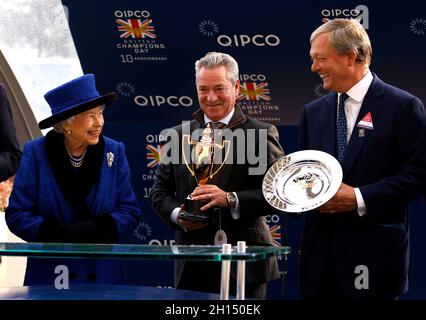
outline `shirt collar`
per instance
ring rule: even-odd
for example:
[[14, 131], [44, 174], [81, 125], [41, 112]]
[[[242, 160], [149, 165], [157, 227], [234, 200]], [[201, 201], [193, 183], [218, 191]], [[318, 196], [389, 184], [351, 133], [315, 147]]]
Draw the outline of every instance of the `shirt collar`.
[[348, 96], [358, 102], [362, 102], [373, 80], [373, 76], [370, 70], [369, 70], [363, 78], [356, 84], [350, 89], [346, 92]]
[[210, 122], [220, 122], [226, 124], [224, 125], [228, 125], [231, 119], [234, 114], [235, 110], [235, 108], [233, 108], [231, 112], [225, 117], [217, 121], [213, 121], [210, 119], [204, 114], [204, 123], [206, 124]]

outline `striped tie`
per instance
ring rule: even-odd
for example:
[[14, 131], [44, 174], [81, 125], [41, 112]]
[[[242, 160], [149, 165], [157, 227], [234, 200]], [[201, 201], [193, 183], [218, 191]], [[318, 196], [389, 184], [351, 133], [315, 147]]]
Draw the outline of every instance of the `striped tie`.
[[345, 111], [344, 104], [346, 100], [349, 96], [345, 93], [342, 93], [339, 97], [338, 104], [338, 108], [337, 131], [337, 149], [338, 159], [340, 163], [342, 163], [344, 156], [347, 143], [347, 125]]
[[225, 127], [226, 124], [225, 124], [221, 122], [210, 122], [212, 128], [215, 129], [223, 129], [221, 128]]

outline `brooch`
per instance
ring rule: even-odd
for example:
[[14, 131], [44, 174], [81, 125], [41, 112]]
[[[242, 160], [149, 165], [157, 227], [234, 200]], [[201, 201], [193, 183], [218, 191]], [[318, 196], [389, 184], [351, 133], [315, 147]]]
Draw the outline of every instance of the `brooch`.
[[111, 167], [114, 160], [114, 154], [111, 152], [109, 152], [106, 154], [108, 166]]

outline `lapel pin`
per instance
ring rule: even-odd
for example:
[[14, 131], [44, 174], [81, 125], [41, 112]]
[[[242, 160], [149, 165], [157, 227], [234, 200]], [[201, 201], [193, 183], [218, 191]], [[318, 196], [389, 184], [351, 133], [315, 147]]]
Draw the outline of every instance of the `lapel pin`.
[[374, 130], [373, 122], [372, 119], [371, 112], [368, 112], [357, 125], [357, 127], [366, 129], [370, 130]]
[[106, 154], [108, 166], [111, 167], [114, 160], [114, 154], [111, 152], [109, 152]]

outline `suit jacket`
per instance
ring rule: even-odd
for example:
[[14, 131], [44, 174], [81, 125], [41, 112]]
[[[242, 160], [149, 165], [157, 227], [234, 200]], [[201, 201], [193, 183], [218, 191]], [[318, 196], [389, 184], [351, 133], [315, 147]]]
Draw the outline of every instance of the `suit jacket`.
[[[34, 242], [43, 223], [48, 219], [64, 224], [74, 223], [79, 217], [79, 212], [75, 212], [74, 207], [70, 204], [53, 173], [46, 149], [46, 137], [41, 137], [27, 143], [24, 148], [23, 158], [14, 182], [14, 186], [6, 213], [6, 221], [10, 230], [19, 237], [28, 242]], [[98, 180], [93, 186], [88, 194], [86, 200], [92, 217], [98, 217], [104, 214], [110, 215], [115, 222], [118, 239], [122, 238], [133, 231], [136, 226], [140, 212], [136, 197], [131, 186], [130, 171], [127, 161], [123, 144], [105, 137], [105, 146], [103, 151], [103, 157]], [[25, 285], [44, 284], [53, 284], [56, 276], [54, 272], [56, 265], [67, 265], [70, 276], [70, 283], [88, 283], [92, 282], [105, 284], [114, 283], [119, 283], [123, 280], [122, 263], [117, 261], [82, 259], [29, 259], [27, 263], [27, 270], [25, 280]], [[110, 167], [106, 155], [111, 152], [115, 155]]]
[[[264, 174], [249, 175], [249, 168], [257, 167], [257, 164], [250, 164], [245, 155], [243, 163], [237, 164], [237, 153], [245, 152], [245, 142], [234, 143], [230, 144], [233, 146], [233, 163], [224, 165], [219, 174], [217, 185], [223, 190], [236, 192], [239, 200], [240, 212], [240, 219], [233, 219], [230, 212], [229, 208], [222, 208], [221, 218], [222, 222], [222, 228], [228, 236], [228, 243], [236, 245], [237, 241], [246, 241], [248, 245], [272, 245], [272, 238], [264, 216], [270, 213], [272, 209], [263, 198], [261, 187]], [[217, 222], [199, 230], [185, 232], [170, 220], [172, 210], [184, 203], [184, 199], [196, 188], [196, 181], [190, 174], [184, 162], [180, 158], [178, 164], [160, 164], [156, 173], [157, 178], [154, 183], [150, 195], [151, 204], [155, 210], [166, 223], [176, 230], [176, 244], [192, 244], [213, 245], [215, 232], [219, 229]], [[247, 138], [247, 130], [256, 129], [257, 134], [261, 128], [267, 134], [267, 145], [265, 140], [261, 147], [259, 141], [259, 134], [255, 135], [255, 140], [247, 144], [247, 148], [258, 154], [259, 148], [266, 147], [262, 151], [265, 157], [263, 163], [265, 170], [284, 154], [280, 145], [278, 133], [275, 126], [261, 122], [244, 115], [240, 108], [236, 106], [234, 114], [227, 128], [233, 131], [240, 130]], [[247, 283], [263, 283], [279, 277], [276, 258], [258, 263], [251, 263], [247, 264], [246, 279]], [[203, 114], [200, 110], [194, 114], [196, 120], [189, 122], [189, 132], [202, 128], [204, 124]], [[179, 143], [171, 147], [170, 151], [180, 150], [183, 126], [172, 127], [172, 132], [177, 132], [179, 139]], [[175, 279], [176, 285], [178, 284], [185, 265], [183, 261], [177, 261]], [[200, 271], [200, 275], [203, 281], [208, 281], [206, 275]], [[211, 281], [219, 282], [218, 278]], [[195, 276], [193, 281], [198, 281]]]
[[6, 180], [14, 174], [15, 174], [18, 168], [21, 155], [21, 152], [17, 141], [16, 134], [13, 122], [11, 109], [7, 97], [5, 90], [0, 83], [0, 182]]
[[[407, 207], [408, 202], [424, 192], [426, 188], [426, 146], [425, 139], [426, 117], [422, 102], [410, 94], [383, 82], [374, 74], [373, 81], [362, 104], [352, 135], [349, 140], [342, 165], [344, 183], [359, 188], [366, 205], [367, 215], [360, 217], [356, 210], [345, 213], [329, 214], [307, 213], [301, 248], [301, 290], [303, 296], [310, 297], [318, 286], [327, 255], [333, 262], [340, 288], [348, 298], [390, 298], [398, 296], [407, 289], [409, 246]], [[336, 157], [336, 125], [337, 93], [331, 93], [304, 106], [300, 124], [300, 149], [312, 149], [324, 151]], [[355, 271], [358, 266], [366, 266], [368, 270], [369, 289], [356, 289], [354, 282], [360, 271]], [[361, 130], [357, 125], [362, 118], [370, 112], [374, 128]]]

